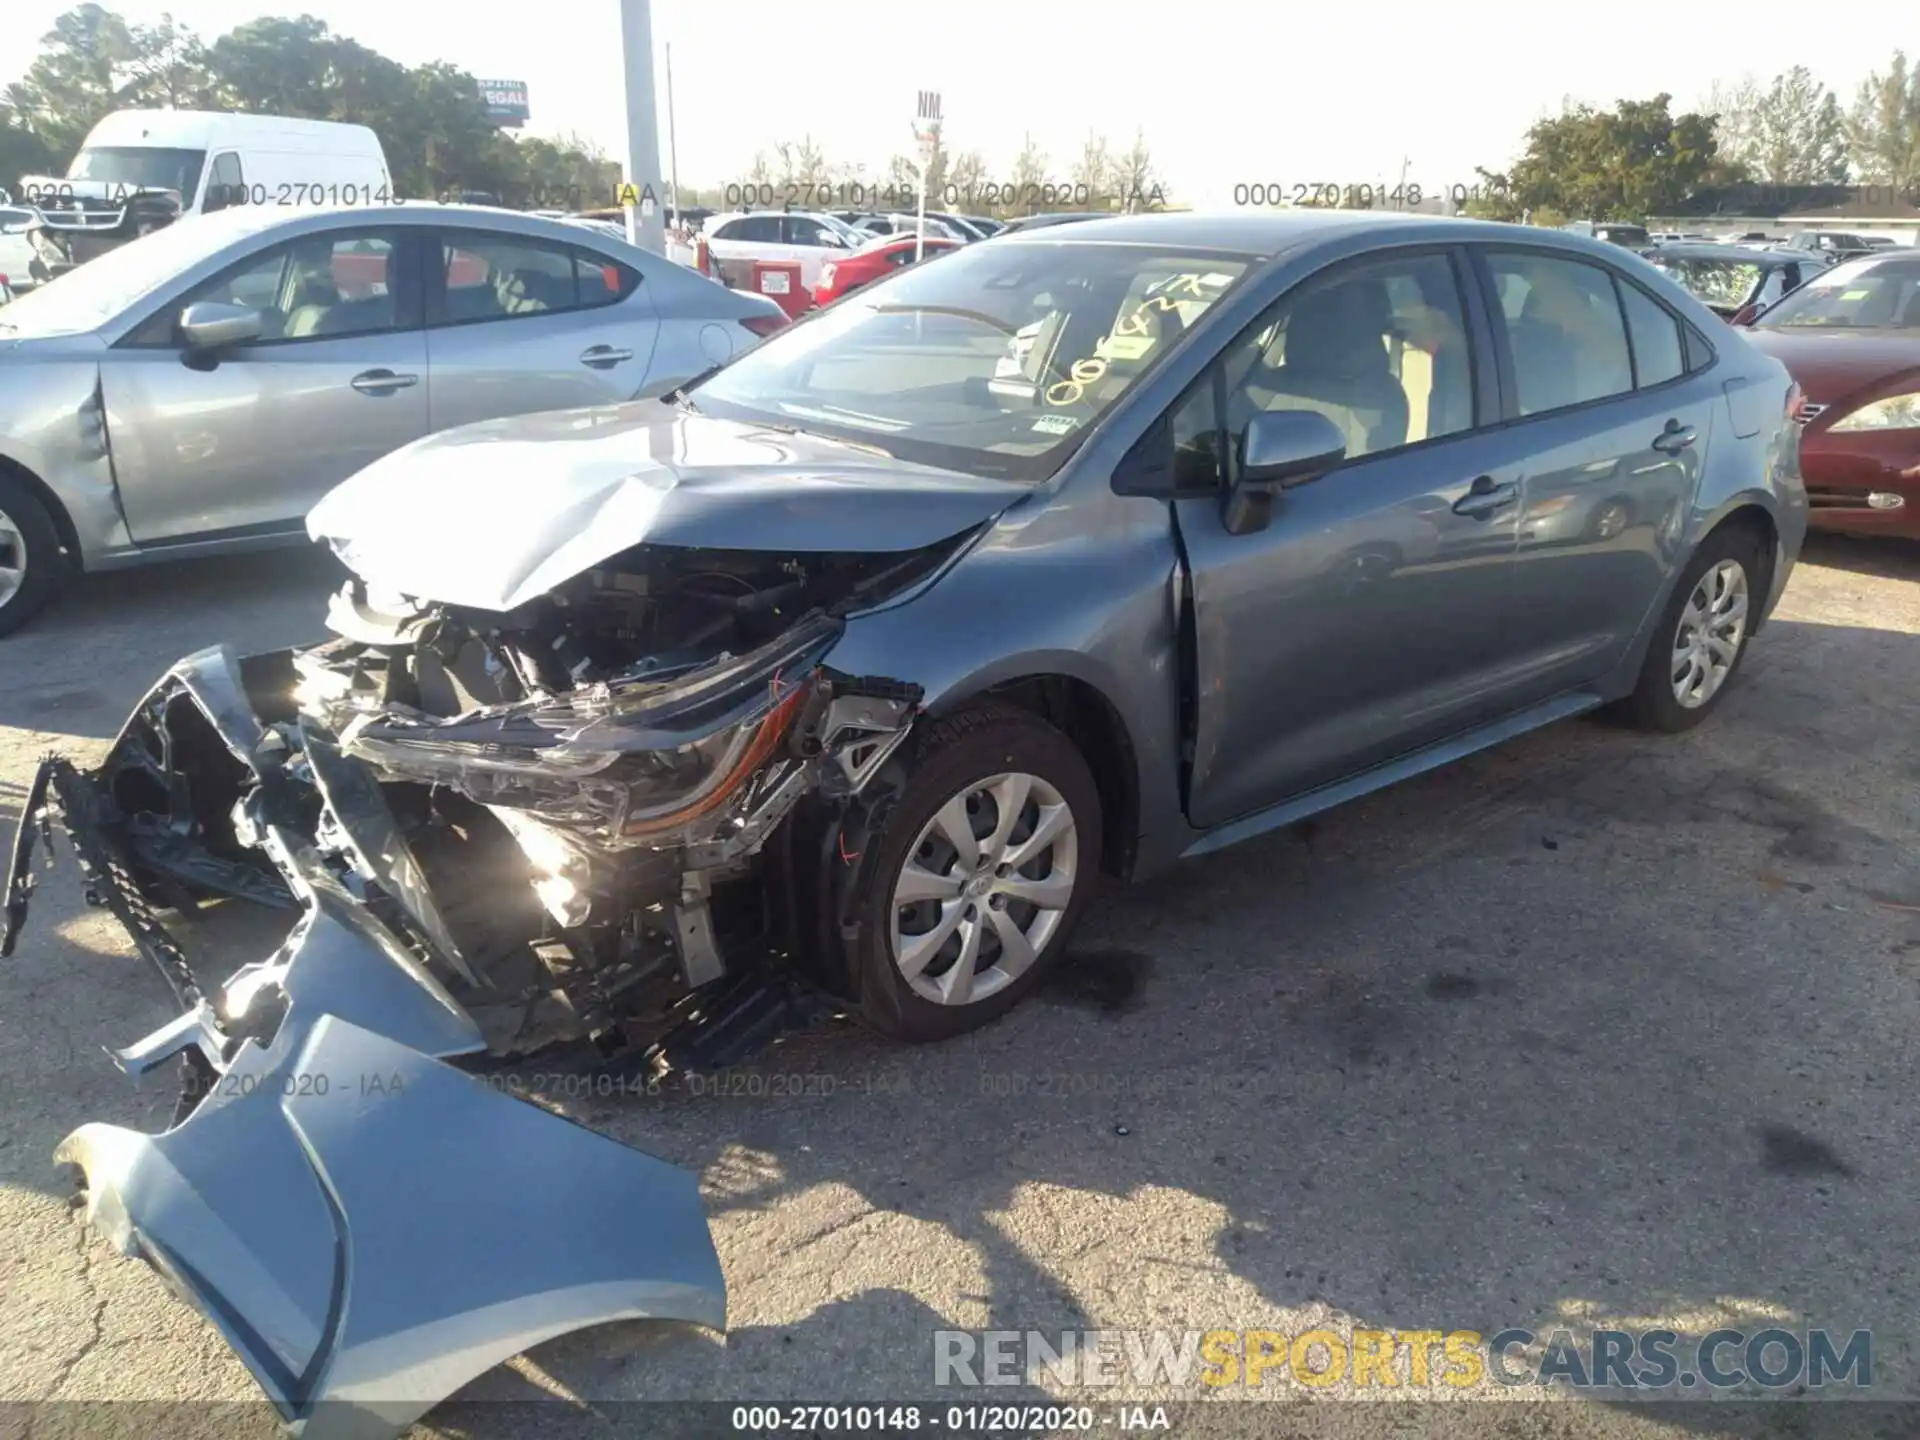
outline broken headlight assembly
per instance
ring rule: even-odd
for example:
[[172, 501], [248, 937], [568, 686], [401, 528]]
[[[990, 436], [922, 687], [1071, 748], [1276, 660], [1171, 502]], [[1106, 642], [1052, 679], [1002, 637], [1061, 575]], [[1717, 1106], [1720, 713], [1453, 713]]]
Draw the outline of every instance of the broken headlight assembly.
[[341, 749], [374, 765], [383, 777], [446, 785], [491, 808], [512, 810], [608, 849], [661, 843], [722, 815], [752, 776], [774, 756], [806, 700], [807, 680], [839, 632], [840, 623], [822, 614], [754, 651], [705, 667], [684, 678], [617, 680], [444, 720], [399, 708], [359, 716], [341, 730]]

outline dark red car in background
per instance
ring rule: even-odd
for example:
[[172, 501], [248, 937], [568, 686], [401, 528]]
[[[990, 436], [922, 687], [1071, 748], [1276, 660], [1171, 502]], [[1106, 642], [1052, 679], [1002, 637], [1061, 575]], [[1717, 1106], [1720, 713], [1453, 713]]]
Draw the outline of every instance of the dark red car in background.
[[1813, 526], [1827, 530], [1920, 538], [1920, 255], [1878, 254], [1834, 265], [1757, 316], [1747, 334], [1756, 346], [1784, 363], [1803, 392], [1801, 458]]
[[[885, 236], [845, 257], [838, 257], [824, 264], [813, 293], [816, 306], [825, 306], [860, 287], [915, 262], [916, 236], [910, 234]], [[923, 259], [959, 248], [960, 241], [929, 235], [924, 238]]]

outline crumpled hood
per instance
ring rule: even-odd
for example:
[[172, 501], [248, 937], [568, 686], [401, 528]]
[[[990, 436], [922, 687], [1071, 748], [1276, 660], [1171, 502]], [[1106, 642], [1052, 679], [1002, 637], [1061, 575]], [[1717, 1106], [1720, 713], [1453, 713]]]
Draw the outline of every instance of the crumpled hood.
[[544, 413], [463, 426], [414, 443], [368, 466], [325, 496], [308, 515], [308, 531], [371, 585], [421, 599], [496, 611], [511, 610], [610, 557], [642, 542], [746, 550], [891, 553], [918, 549], [978, 525], [1031, 491], [1029, 486], [909, 463], [835, 439], [704, 417], [648, 400], [618, 406]]

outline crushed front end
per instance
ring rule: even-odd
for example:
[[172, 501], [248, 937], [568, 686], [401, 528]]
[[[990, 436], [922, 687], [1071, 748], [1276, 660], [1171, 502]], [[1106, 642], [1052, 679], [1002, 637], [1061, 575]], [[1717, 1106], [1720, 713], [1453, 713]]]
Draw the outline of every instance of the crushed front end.
[[[789, 556], [640, 546], [507, 615], [378, 595], [352, 580], [332, 602], [327, 643], [243, 658], [217, 647], [180, 660], [140, 704], [98, 768], [49, 757], [35, 781], [8, 870], [0, 954], [15, 949], [34, 884], [33, 855], [63, 820], [95, 903], [111, 909], [175, 992], [180, 1018], [115, 1057], [135, 1077], [178, 1059], [187, 1077], [174, 1127], [159, 1137], [87, 1124], [59, 1150], [86, 1174], [90, 1216], [125, 1253], [138, 1254], [220, 1327], [289, 1420], [331, 1431], [399, 1426], [480, 1371], [553, 1334], [614, 1318], [657, 1316], [724, 1325], [724, 1292], [694, 1177], [500, 1093], [469, 1072], [556, 1046], [581, 1046], [585, 1062], [659, 1066], [703, 1036], [751, 1044], [805, 991], [778, 925], [762, 851], [802, 805], [852, 807], [910, 731], [921, 695], [912, 686], [836, 673], [825, 661], [847, 615], [927, 578], [955, 548], [951, 542], [906, 554]], [[221, 975], [187, 952], [160, 916], [237, 902], [286, 910], [293, 929], [276, 952]]]

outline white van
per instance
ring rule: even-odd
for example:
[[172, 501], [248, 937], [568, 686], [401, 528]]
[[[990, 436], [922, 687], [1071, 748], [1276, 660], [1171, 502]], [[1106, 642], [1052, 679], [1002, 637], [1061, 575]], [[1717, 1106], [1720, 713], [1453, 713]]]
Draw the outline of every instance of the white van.
[[21, 199], [44, 214], [46, 228], [64, 242], [74, 264], [183, 214], [211, 212], [235, 204], [299, 207], [388, 204], [397, 199], [378, 136], [366, 126], [276, 116], [181, 110], [131, 110], [111, 113], [91, 130], [64, 177], [25, 177]]

